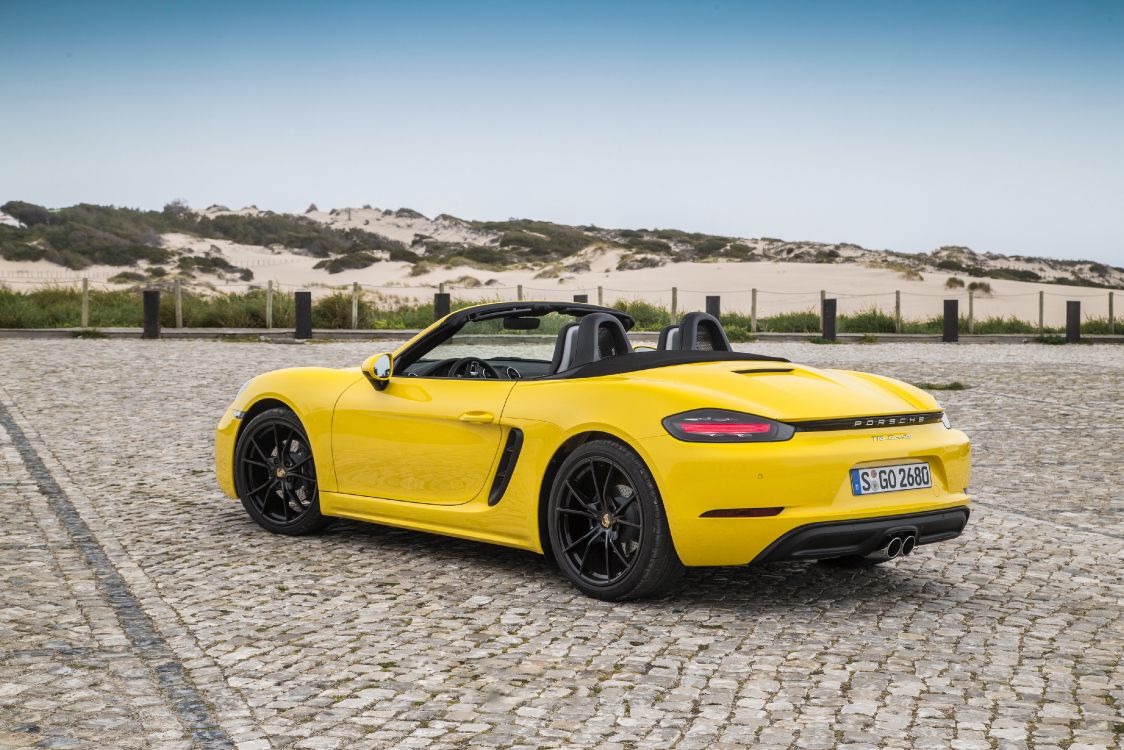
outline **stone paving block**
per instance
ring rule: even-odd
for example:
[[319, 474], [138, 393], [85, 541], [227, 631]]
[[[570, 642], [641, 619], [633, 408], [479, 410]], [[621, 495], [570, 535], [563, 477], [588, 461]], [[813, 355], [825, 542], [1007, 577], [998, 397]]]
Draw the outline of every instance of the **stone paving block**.
[[0, 562], [0, 747], [228, 747], [389, 748], [401, 747], [854, 748], [1118, 748], [1124, 746], [1124, 498], [1119, 487], [1124, 437], [1124, 348], [907, 344], [824, 347], [800, 344], [749, 346], [815, 365], [875, 371], [913, 382], [963, 381], [971, 389], [938, 393], [953, 422], [973, 437], [973, 518], [965, 536], [873, 570], [841, 571], [812, 564], [777, 564], [760, 568], [691, 570], [678, 590], [661, 601], [613, 605], [583, 598], [541, 559], [530, 553], [342, 521], [316, 538], [294, 539], [265, 534], [215, 488], [211, 465], [212, 428], [240, 384], [256, 372], [292, 365], [356, 366], [371, 350], [361, 343], [287, 346], [191, 341], [0, 341], [0, 402], [18, 424], [211, 714], [226, 740], [194, 736], [110, 597], [6, 430], [0, 428], [0, 499], [8, 510]]

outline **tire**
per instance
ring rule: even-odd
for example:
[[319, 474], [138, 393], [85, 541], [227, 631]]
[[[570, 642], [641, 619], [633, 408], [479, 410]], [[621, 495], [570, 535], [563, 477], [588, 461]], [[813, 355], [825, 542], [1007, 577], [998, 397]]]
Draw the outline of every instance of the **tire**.
[[254, 417], [241, 431], [235, 450], [234, 467], [235, 489], [246, 511], [259, 526], [273, 533], [295, 536], [310, 534], [323, 529], [331, 520], [321, 514], [316, 469], [307, 436], [299, 420], [293, 412], [284, 408], [272, 408]]
[[588, 596], [609, 601], [620, 601], [661, 595], [669, 591], [686, 570], [675, 552], [659, 491], [649, 470], [635, 453], [621, 444], [610, 440], [595, 440], [583, 445], [563, 461], [553, 483], [548, 504], [548, 533], [553, 557], [562, 571], [578, 589]]

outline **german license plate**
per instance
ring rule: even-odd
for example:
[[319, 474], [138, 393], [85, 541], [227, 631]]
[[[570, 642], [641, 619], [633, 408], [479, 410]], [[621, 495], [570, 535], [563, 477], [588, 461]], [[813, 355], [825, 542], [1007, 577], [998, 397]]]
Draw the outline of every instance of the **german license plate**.
[[864, 495], [927, 488], [932, 487], [930, 468], [926, 462], [909, 463], [849, 470], [853, 495]]

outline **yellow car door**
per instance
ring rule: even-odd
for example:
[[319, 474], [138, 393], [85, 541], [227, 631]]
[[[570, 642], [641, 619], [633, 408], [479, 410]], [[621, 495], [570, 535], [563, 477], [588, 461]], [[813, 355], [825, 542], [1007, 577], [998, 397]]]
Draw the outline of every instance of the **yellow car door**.
[[484, 489], [501, 440], [500, 416], [514, 381], [493, 379], [394, 377], [381, 392], [364, 380], [347, 389], [337, 402], [332, 423], [332, 446], [338, 491], [348, 494], [421, 503], [453, 505], [470, 501]]

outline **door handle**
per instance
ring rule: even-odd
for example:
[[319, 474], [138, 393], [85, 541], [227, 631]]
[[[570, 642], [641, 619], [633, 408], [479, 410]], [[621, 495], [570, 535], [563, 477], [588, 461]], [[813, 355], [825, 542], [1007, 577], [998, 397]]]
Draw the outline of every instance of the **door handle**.
[[495, 418], [492, 413], [484, 411], [468, 411], [459, 416], [460, 421], [476, 424], [489, 424], [494, 422]]

